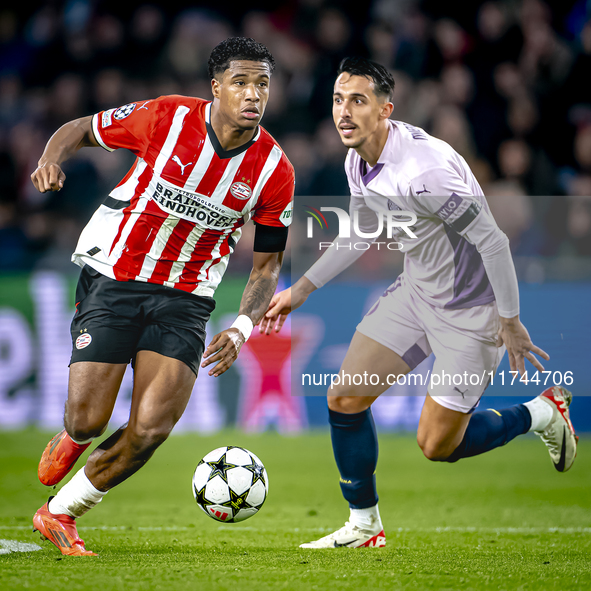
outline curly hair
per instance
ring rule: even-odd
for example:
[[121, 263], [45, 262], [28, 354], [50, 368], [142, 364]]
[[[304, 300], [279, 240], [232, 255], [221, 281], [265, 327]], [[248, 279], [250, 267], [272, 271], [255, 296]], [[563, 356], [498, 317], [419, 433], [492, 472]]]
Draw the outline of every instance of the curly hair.
[[275, 66], [274, 58], [265, 46], [251, 38], [239, 37], [231, 37], [218, 44], [212, 51], [208, 61], [208, 71], [211, 79], [215, 78], [215, 76], [226, 71], [233, 60], [246, 60], [260, 62], [266, 62], [269, 66], [271, 73], [273, 73]]
[[388, 70], [383, 66], [373, 61], [359, 57], [348, 57], [343, 59], [339, 65], [337, 76], [345, 72], [352, 75], [364, 76], [370, 79], [374, 82], [374, 91], [376, 95], [386, 96], [390, 102], [392, 101], [395, 83], [394, 79]]

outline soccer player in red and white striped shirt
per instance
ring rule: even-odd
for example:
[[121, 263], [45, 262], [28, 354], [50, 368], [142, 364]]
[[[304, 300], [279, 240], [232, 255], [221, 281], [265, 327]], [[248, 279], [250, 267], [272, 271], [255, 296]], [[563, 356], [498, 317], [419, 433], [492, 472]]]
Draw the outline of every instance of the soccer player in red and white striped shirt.
[[[92, 555], [77, 534], [75, 520], [99, 502], [106, 492], [136, 472], [167, 437], [188, 403], [202, 356], [210, 375], [219, 376], [231, 366], [254, 326], [264, 314], [276, 287], [291, 218], [295, 171], [274, 139], [259, 125], [267, 103], [274, 60], [266, 48], [252, 39], [230, 38], [215, 47], [208, 61], [214, 101], [182, 96], [168, 96], [135, 102], [67, 123], [51, 137], [31, 179], [40, 192], [61, 190], [66, 180], [60, 164], [82, 147], [99, 146], [109, 151], [124, 147], [134, 153], [137, 160], [125, 177], [98, 208], [82, 233], [72, 259], [83, 268], [76, 294], [76, 312], [72, 325], [73, 349], [63, 431], [48, 444], [39, 466], [39, 479], [49, 487], [61, 481], [93, 438], [100, 436], [107, 427], [127, 364], [133, 361], [134, 385], [129, 422], [92, 452], [86, 464], [34, 517], [34, 526], [66, 555]], [[242, 298], [238, 317], [233, 325], [215, 336], [205, 349], [205, 325], [215, 305], [213, 295], [222, 278], [245, 223], [252, 219], [256, 226], [252, 271]]]

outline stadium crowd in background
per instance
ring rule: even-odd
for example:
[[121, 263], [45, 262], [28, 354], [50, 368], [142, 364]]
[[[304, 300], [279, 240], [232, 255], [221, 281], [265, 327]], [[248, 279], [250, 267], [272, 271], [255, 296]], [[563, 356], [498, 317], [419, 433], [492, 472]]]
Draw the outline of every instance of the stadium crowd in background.
[[[332, 86], [339, 61], [347, 55], [364, 55], [390, 68], [396, 81], [394, 118], [417, 125], [447, 142], [466, 158], [485, 192], [498, 223], [511, 240], [514, 256], [591, 255], [591, 85], [587, 84], [591, 63], [591, 18], [585, 1], [548, 4], [540, 0], [511, 0], [439, 3], [434, 0], [375, 1], [367, 2], [312, 0], [257, 3], [257, 9], [240, 11], [221, 3], [207, 3], [211, 7], [184, 9], [173, 0], [163, 4], [137, 4], [95, 0], [55, 0], [31, 11], [29, 3], [0, 11], [0, 271], [52, 268], [72, 272], [77, 268], [68, 262], [81, 229], [97, 206], [134, 161], [131, 153], [110, 154], [102, 149], [87, 150], [64, 166], [68, 181], [62, 192], [38, 194], [29, 180], [50, 133], [69, 120], [128, 103], [167, 94], [181, 94], [208, 98], [212, 95], [207, 74], [207, 55], [218, 42], [234, 34], [252, 37], [269, 47], [278, 65], [272, 80], [273, 91], [262, 124], [282, 145], [296, 170], [296, 196], [349, 194], [343, 166], [345, 152], [331, 118]], [[251, 260], [237, 251], [230, 270], [248, 272]]]

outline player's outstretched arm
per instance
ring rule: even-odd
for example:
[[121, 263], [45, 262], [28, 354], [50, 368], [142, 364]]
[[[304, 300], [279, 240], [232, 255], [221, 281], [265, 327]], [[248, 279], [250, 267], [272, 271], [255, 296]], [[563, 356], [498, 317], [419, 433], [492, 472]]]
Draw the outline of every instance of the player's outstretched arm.
[[253, 252], [253, 268], [242, 296], [238, 318], [232, 327], [221, 332], [214, 336], [204, 353], [204, 360], [201, 366], [206, 367], [212, 364], [217, 364], [209, 371], [209, 375], [217, 377], [226, 371], [235, 361], [243, 344], [248, 339], [254, 325], [258, 323], [265, 313], [276, 289], [283, 257], [283, 252], [271, 253]]
[[508, 238], [498, 227], [492, 216], [483, 209], [473, 207], [467, 209], [452, 223], [452, 227], [476, 246], [481, 258], [495, 297], [501, 325], [498, 336], [497, 346], [506, 345], [511, 370], [518, 371], [523, 376], [525, 372], [525, 362], [526, 358], [538, 371], [544, 371], [544, 367], [536, 357], [534, 353], [545, 360], [549, 360], [549, 354], [533, 344], [527, 330], [519, 318], [519, 296], [518, 283]]
[[37, 190], [43, 193], [49, 191], [59, 191], [63, 186], [66, 177], [61, 168], [61, 164], [82, 147], [99, 146], [91, 129], [92, 116], [87, 116], [67, 123], [57, 130], [49, 140], [39, 161], [37, 169], [31, 174], [31, 179]]
[[512, 318], [500, 317], [501, 324], [497, 346], [506, 345], [511, 371], [518, 371], [522, 377], [525, 372], [525, 358], [539, 371], [543, 373], [544, 367], [534, 355], [534, 353], [546, 360], [550, 360], [550, 356], [540, 348], [534, 345], [526, 328], [519, 320], [519, 315]]
[[274, 328], [277, 333], [281, 330], [289, 313], [298, 308], [303, 304], [311, 293], [318, 288], [306, 277], [302, 276], [293, 286], [274, 295], [266, 313], [260, 322], [259, 328], [260, 332], [269, 335]]

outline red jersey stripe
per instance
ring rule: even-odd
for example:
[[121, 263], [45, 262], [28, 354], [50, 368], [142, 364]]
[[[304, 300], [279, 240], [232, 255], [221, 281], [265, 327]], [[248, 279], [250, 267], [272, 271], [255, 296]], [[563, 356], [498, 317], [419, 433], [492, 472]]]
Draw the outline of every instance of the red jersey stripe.
[[162, 211], [154, 201], [148, 201], [145, 209], [139, 216], [133, 227], [133, 231], [129, 235], [122, 253], [114, 268], [116, 278], [135, 279], [138, 275], [143, 265], [145, 257], [148, 254], [160, 228], [168, 217], [168, 214]]
[[222, 178], [226, 168], [230, 164], [230, 159], [220, 159], [218, 155], [214, 153], [206, 172], [203, 178], [197, 187], [196, 192], [207, 196], [211, 196]]
[[129, 219], [131, 213], [135, 208], [141, 195], [144, 193], [153, 175], [153, 170], [147, 166], [146, 167], [139, 177], [138, 182], [130, 200], [130, 205], [123, 210], [123, 218], [120, 223], [116, 236], [111, 245], [109, 255], [111, 255], [120, 238], [123, 231]]
[[176, 226], [174, 231], [167, 242], [165, 247], [151, 275], [150, 280], [159, 283], [163, 283], [169, 280], [172, 265], [178, 260], [189, 235], [194, 228], [195, 224], [186, 220], [180, 220]]
[[187, 291], [193, 291], [195, 286], [199, 282], [199, 277], [211, 261], [213, 252], [224, 233], [216, 230], [206, 230], [198, 241], [199, 248], [195, 249], [190, 261], [186, 265], [179, 279], [178, 286]]

